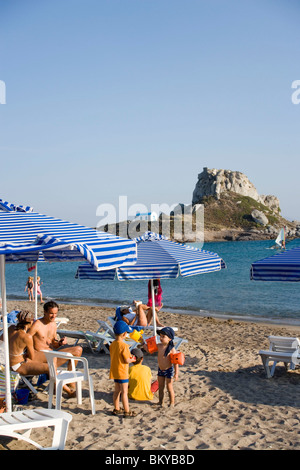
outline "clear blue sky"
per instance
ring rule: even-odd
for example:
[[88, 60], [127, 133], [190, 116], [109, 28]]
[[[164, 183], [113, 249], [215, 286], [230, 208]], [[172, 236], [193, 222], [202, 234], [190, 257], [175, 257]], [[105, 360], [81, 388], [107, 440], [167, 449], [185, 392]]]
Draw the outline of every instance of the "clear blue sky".
[[283, 216], [300, 221], [300, 154], [300, 106], [292, 103], [292, 82], [300, 79], [300, 6], [298, 0], [23, 0], [4, 1], [0, 0], [0, 79], [6, 83], [6, 104], [0, 104], [0, 198], [16, 203], [30, 204], [39, 212], [92, 226], [100, 222], [95, 212], [98, 205], [108, 203], [118, 206], [119, 196], [127, 195], [129, 204], [142, 203], [150, 208], [151, 203], [191, 203], [193, 190], [202, 167], [223, 168], [245, 172], [260, 194], [273, 194], [279, 197]]

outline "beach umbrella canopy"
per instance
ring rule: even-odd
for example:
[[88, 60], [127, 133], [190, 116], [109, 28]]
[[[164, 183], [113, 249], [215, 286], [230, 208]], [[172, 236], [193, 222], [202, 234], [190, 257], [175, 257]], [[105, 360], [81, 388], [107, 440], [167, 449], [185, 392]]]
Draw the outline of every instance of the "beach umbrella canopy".
[[[129, 263], [134, 264], [136, 260], [136, 243], [132, 240], [119, 237], [87, 227], [37, 213], [30, 209], [22, 211], [16, 210], [1, 210], [3, 203], [0, 207], [0, 255], [4, 254], [7, 262], [36, 262], [42, 247], [49, 246], [43, 253], [45, 261], [81, 261], [86, 260], [97, 269], [111, 269]], [[51, 242], [54, 246], [51, 251]]]
[[298, 247], [281, 252], [274, 255], [252, 263], [250, 271], [250, 276], [251, 280], [260, 281], [277, 281], [300, 282], [300, 248]]
[[224, 262], [218, 254], [196, 248], [169, 240], [167, 237], [151, 232], [147, 232], [140, 237], [134, 239], [137, 244], [137, 263], [133, 266], [124, 266], [104, 272], [96, 272], [93, 267], [85, 263], [79, 266], [75, 277], [79, 279], [110, 280], [118, 279], [119, 281], [138, 280], [151, 280], [154, 329], [154, 334], [156, 334], [156, 325], [154, 311], [155, 307], [153, 281], [155, 279], [173, 279], [182, 276], [184, 277], [218, 271], [226, 267]]
[[66, 261], [87, 261], [96, 271], [108, 269], [114, 269], [125, 264], [133, 264], [137, 261], [136, 243], [132, 240], [115, 236], [111, 234], [100, 232], [94, 229], [37, 213], [30, 206], [16, 206], [0, 199], [0, 270], [2, 305], [3, 331], [5, 346], [6, 393], [6, 404], [9, 412], [11, 405], [7, 321], [6, 298], [5, 269], [5, 264], [19, 262], [36, 263], [41, 252], [45, 261], [57, 262]]

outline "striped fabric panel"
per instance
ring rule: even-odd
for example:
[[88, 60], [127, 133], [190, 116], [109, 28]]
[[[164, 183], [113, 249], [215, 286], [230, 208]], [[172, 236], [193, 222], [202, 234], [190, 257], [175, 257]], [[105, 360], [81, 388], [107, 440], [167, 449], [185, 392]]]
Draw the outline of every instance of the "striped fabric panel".
[[141, 267], [137, 266], [130, 268], [119, 268], [117, 271], [117, 276], [118, 280], [122, 281], [131, 280], [139, 280], [162, 279], [173, 279], [177, 278], [179, 273], [178, 266], [173, 264], [172, 266], [165, 265], [163, 266], [153, 266]]
[[[1, 365], [0, 368], [0, 398], [5, 398], [6, 395], [5, 390], [6, 390], [5, 383], [5, 371], [4, 366]], [[19, 381], [19, 375], [13, 372], [10, 373], [11, 389], [11, 393], [14, 393], [18, 385]]]
[[169, 266], [173, 265], [174, 269], [179, 267], [180, 271], [180, 275], [184, 277], [219, 270], [225, 266], [225, 262], [221, 267], [222, 259], [215, 253], [198, 249], [190, 246], [164, 239], [146, 239], [140, 236], [140, 239], [136, 239], [138, 250], [138, 263], [134, 266], [135, 270], [139, 266], [146, 266], [150, 263], [158, 268], [163, 269], [163, 266]]
[[0, 199], [0, 210], [2, 210], [6, 212], [12, 212], [16, 211], [23, 212], [32, 212], [33, 210], [33, 208], [29, 206], [25, 206], [21, 205], [17, 206], [13, 204], [8, 203], [7, 201], [2, 201], [4, 200]]
[[[80, 225], [58, 219], [33, 212], [8, 212], [0, 211], [0, 254], [6, 254], [6, 262], [36, 262], [35, 248], [29, 249], [28, 244], [34, 244], [44, 250], [44, 257], [46, 261], [88, 261], [94, 265], [96, 269], [108, 269], [115, 268], [124, 264], [134, 264], [137, 258], [136, 249], [136, 243], [132, 240], [119, 237]], [[18, 244], [20, 249], [18, 254], [17, 247], [12, 245], [9, 249], [2, 245]], [[51, 252], [50, 243], [58, 243]], [[60, 251], [59, 244], [63, 247]], [[54, 242], [48, 242], [54, 238]]]
[[251, 280], [262, 281], [277, 281], [300, 282], [300, 248], [296, 248], [278, 253], [275, 255], [252, 263], [250, 273]]
[[206, 259], [201, 261], [188, 263], [182, 263], [180, 266], [181, 276], [185, 277], [194, 275], [207, 273], [211, 272], [218, 271], [221, 269], [221, 260], [216, 259], [208, 260]]
[[[226, 266], [223, 260], [215, 253], [197, 249], [190, 246], [170, 241], [164, 237], [150, 233], [136, 239], [137, 243], [138, 262], [133, 266], [123, 266], [114, 271], [117, 275], [117, 279], [121, 281], [132, 280], [167, 279], [177, 278], [180, 275], [184, 277], [218, 271]], [[94, 269], [86, 265], [79, 265], [77, 272], [76, 277], [82, 279], [96, 279], [103, 280], [103, 276], [98, 276]]]
[[77, 270], [75, 277], [75, 278], [80, 279], [86, 279], [105, 280], [109, 280], [113, 281], [115, 278], [116, 274], [116, 270], [112, 270], [96, 271], [90, 264], [86, 263], [81, 265], [80, 266]]

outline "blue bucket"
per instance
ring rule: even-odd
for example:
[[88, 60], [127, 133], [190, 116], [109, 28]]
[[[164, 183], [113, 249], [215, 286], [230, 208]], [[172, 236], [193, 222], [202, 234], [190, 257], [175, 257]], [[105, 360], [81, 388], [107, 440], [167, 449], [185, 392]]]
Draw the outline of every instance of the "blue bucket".
[[28, 403], [29, 393], [30, 393], [29, 389], [25, 388], [23, 389], [19, 389], [16, 391], [16, 395], [18, 403], [21, 404], [26, 404]]

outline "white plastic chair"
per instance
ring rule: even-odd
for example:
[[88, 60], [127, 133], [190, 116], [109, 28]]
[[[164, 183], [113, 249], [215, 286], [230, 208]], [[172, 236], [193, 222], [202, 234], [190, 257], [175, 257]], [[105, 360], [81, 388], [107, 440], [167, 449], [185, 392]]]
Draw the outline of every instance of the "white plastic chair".
[[67, 324], [69, 321], [69, 319], [65, 317], [56, 317], [55, 321], [57, 326], [57, 328], [59, 328], [61, 324]]
[[[0, 416], [0, 435], [23, 440], [33, 445], [41, 450], [63, 450], [65, 445], [69, 424], [73, 417], [68, 413], [61, 411], [38, 408], [29, 410], [1, 413]], [[42, 427], [54, 427], [54, 430], [51, 447], [43, 447], [29, 437], [32, 429]], [[21, 431], [26, 431], [23, 433], [18, 433]]]
[[[76, 388], [77, 402], [80, 406], [82, 403], [82, 382], [87, 381], [88, 383], [92, 414], [95, 415], [95, 406], [93, 384], [92, 376], [89, 374], [88, 363], [87, 359], [83, 357], [76, 357], [69, 353], [64, 353], [60, 351], [53, 351], [43, 350], [46, 356], [49, 367], [49, 377], [50, 379], [48, 393], [49, 393], [48, 408], [50, 409], [52, 405], [54, 391], [54, 387], [56, 384], [56, 404], [55, 408], [60, 411], [61, 407], [61, 403], [63, 386], [72, 383], [76, 383]], [[72, 368], [71, 372], [65, 369], [60, 369], [56, 370], [54, 358], [59, 358], [69, 360], [71, 361]], [[79, 362], [83, 364], [83, 370], [76, 370], [75, 362]]]

